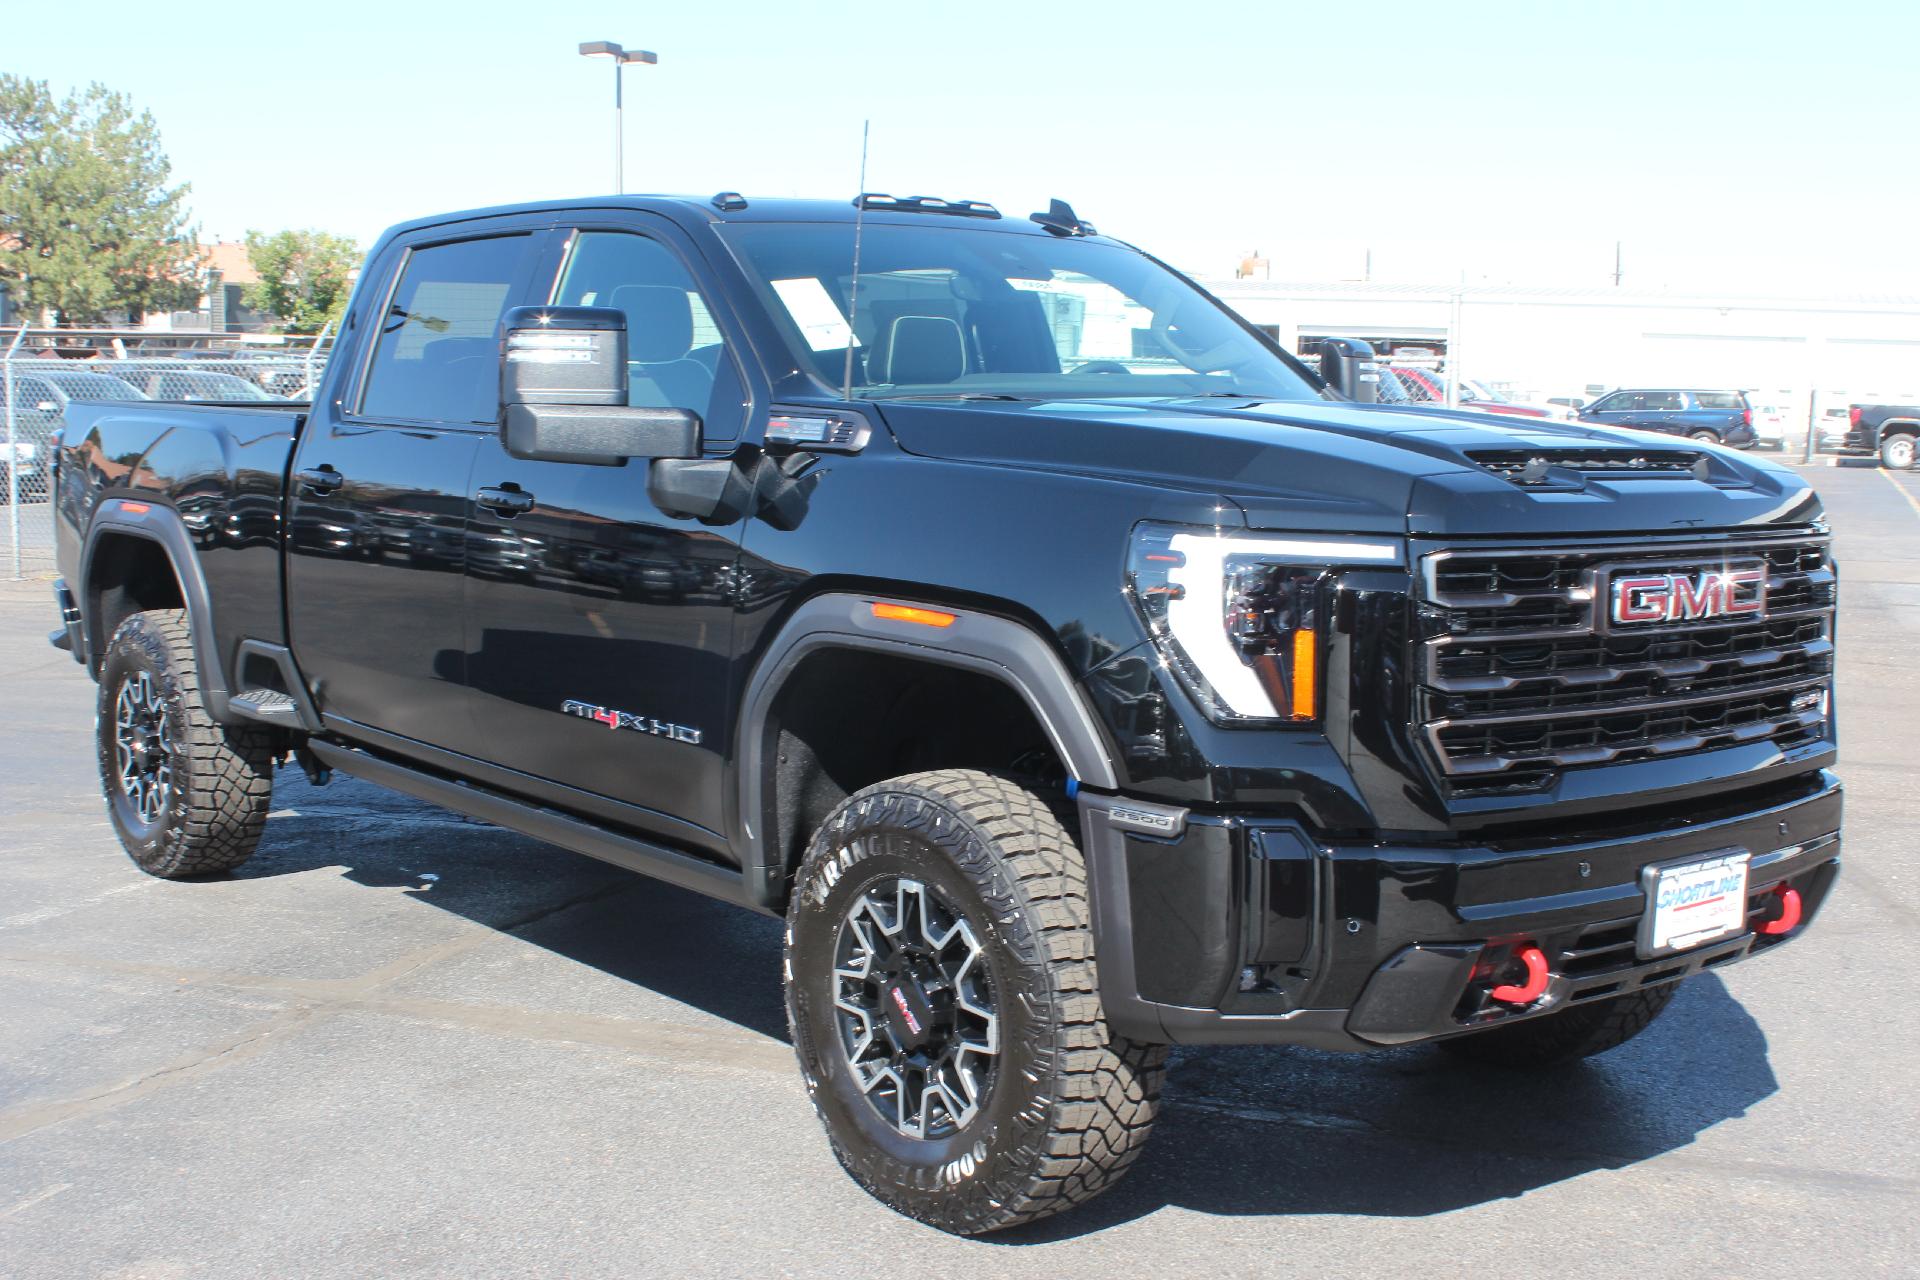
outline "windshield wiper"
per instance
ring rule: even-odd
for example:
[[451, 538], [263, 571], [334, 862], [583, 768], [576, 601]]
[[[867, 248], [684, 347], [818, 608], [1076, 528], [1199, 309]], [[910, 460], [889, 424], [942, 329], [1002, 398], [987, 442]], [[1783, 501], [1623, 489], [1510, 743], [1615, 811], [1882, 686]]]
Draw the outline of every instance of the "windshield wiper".
[[864, 398], [875, 400], [904, 399], [933, 400], [1028, 402], [1035, 398], [1002, 393], [974, 392], [931, 393], [917, 393], [910, 392], [882, 395], [871, 395]]

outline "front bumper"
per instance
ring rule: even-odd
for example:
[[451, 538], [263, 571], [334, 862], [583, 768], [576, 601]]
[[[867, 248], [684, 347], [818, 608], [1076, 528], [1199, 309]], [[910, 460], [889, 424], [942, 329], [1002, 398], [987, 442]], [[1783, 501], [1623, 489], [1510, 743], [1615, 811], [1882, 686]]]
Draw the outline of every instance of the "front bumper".
[[[1080, 798], [1104, 1010], [1114, 1031], [1138, 1040], [1180, 1043], [1296, 1043], [1324, 1049], [1359, 1050], [1448, 1036], [1682, 978], [1796, 939], [1818, 912], [1839, 870], [1841, 801], [1839, 780], [1824, 771], [1757, 805], [1692, 823], [1662, 822], [1587, 838], [1562, 835], [1440, 844], [1322, 842], [1296, 822], [1193, 813], [1082, 791]], [[1750, 850], [1749, 922], [1760, 924], [1779, 885], [1794, 887], [1803, 906], [1800, 924], [1785, 934], [1744, 933], [1678, 954], [1643, 960], [1633, 942], [1645, 904], [1642, 867], [1733, 848]], [[1521, 942], [1539, 946], [1550, 960], [1551, 980], [1542, 998], [1519, 1009], [1486, 999], [1490, 963]]]

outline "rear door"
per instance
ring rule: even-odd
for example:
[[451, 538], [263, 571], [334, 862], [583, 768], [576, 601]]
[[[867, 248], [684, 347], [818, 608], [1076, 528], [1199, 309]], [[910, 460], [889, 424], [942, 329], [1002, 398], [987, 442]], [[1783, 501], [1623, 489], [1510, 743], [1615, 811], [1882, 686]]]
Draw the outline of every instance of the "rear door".
[[412, 741], [464, 752], [473, 746], [463, 614], [470, 476], [479, 442], [492, 434], [498, 411], [498, 338], [501, 315], [525, 295], [546, 236], [544, 225], [490, 221], [483, 229], [396, 245], [376, 269], [385, 271], [383, 301], [357, 321], [366, 332], [354, 345], [359, 365], [303, 431], [289, 481], [288, 610], [294, 648], [330, 726], [354, 736], [394, 735], [393, 748]]
[[[665, 517], [647, 496], [649, 458], [610, 467], [517, 459], [491, 434], [478, 443], [468, 568], [469, 670], [486, 758], [534, 778], [614, 803], [601, 811], [723, 855], [722, 769], [729, 752], [733, 627], [730, 589], [742, 528]], [[551, 303], [614, 308], [627, 314], [630, 404], [688, 409], [700, 415], [709, 457], [733, 454], [756, 404], [763, 413], [768, 392], [752, 386], [732, 321], [720, 313], [719, 291], [684, 236], [662, 219], [557, 231]]]

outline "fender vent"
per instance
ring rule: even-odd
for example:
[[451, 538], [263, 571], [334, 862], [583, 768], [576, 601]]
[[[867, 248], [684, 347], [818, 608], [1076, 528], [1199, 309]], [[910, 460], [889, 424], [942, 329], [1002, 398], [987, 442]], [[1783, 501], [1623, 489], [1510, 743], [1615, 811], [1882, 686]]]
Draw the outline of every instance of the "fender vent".
[[1534, 488], [1578, 487], [1582, 478], [1595, 475], [1676, 478], [1689, 474], [1700, 481], [1708, 480], [1709, 464], [1705, 454], [1690, 450], [1548, 450], [1469, 451], [1468, 456], [1486, 471], [1520, 486]]

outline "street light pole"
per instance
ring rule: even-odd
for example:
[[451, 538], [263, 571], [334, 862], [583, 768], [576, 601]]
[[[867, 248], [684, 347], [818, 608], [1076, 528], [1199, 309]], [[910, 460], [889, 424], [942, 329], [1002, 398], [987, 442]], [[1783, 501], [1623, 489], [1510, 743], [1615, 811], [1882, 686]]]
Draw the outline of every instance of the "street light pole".
[[606, 41], [582, 42], [577, 49], [582, 56], [611, 58], [615, 74], [615, 129], [614, 154], [615, 194], [624, 194], [623, 160], [624, 156], [623, 129], [623, 67], [630, 63], [656, 65], [659, 57], [653, 52], [641, 50], [627, 50], [617, 43]]

